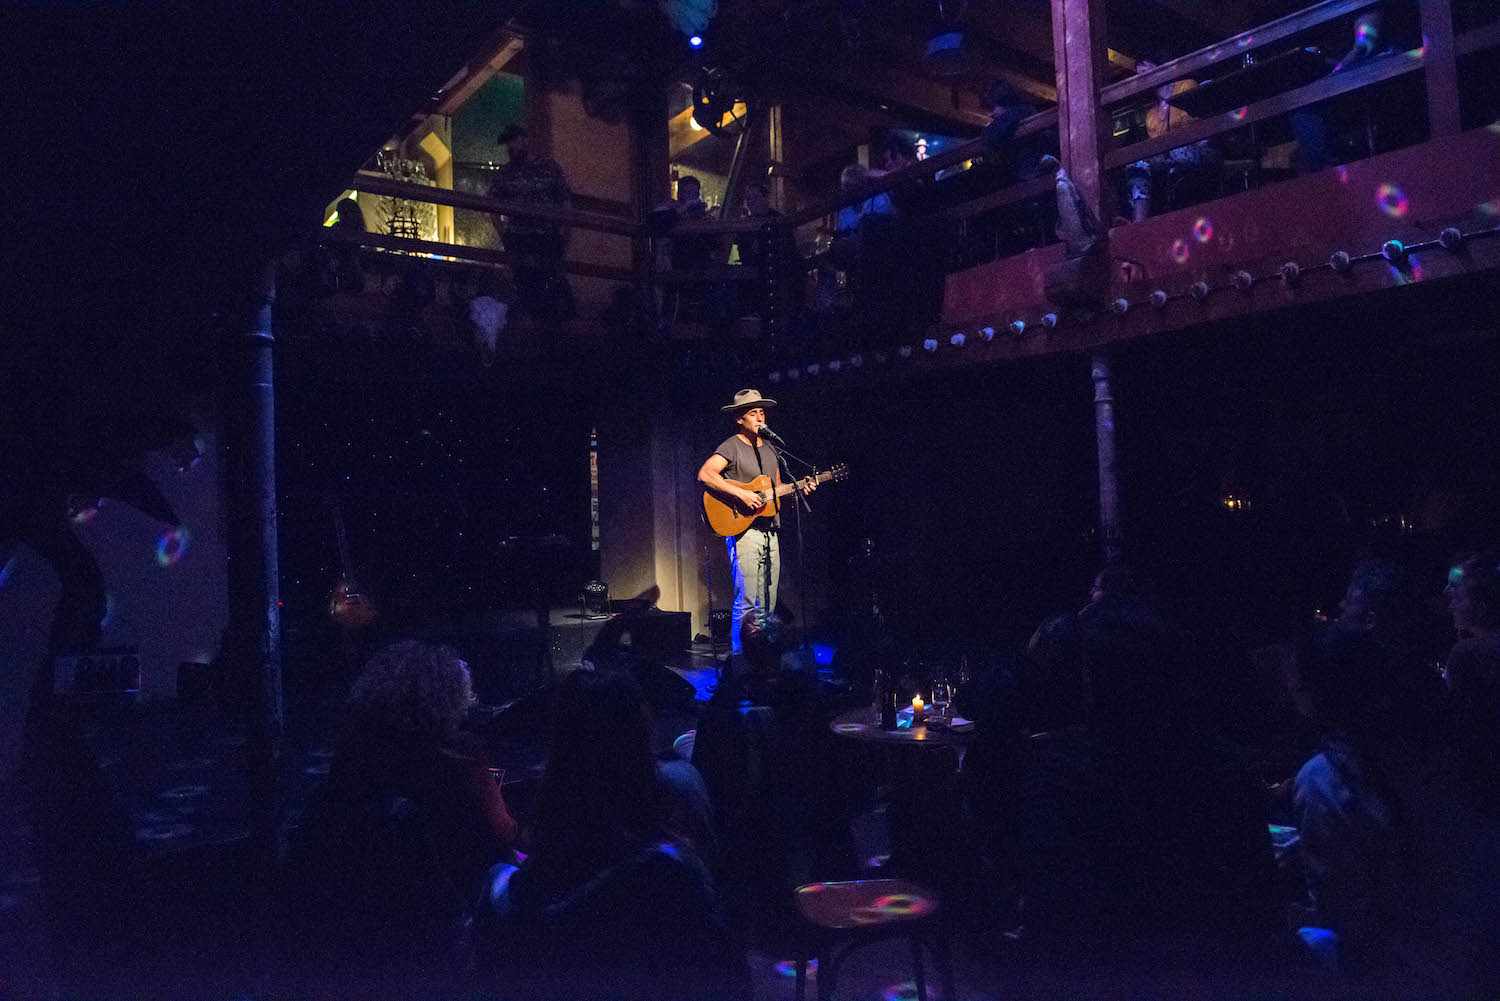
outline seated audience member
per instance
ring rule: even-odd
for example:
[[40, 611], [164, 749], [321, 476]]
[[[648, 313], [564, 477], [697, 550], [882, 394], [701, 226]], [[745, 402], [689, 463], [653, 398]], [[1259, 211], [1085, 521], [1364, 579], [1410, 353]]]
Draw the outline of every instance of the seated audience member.
[[[841, 237], [852, 236], [857, 233], [864, 218], [873, 215], [892, 215], [895, 211], [888, 192], [881, 192], [859, 203], [845, 206], [838, 211], [836, 222], [836, 234]], [[840, 190], [845, 192], [858, 188], [875, 176], [866, 166], [856, 163], [844, 167], [840, 175]]]
[[[1369, 634], [1393, 655], [1413, 665], [1431, 663], [1438, 652], [1432, 647], [1424, 619], [1423, 598], [1416, 591], [1413, 579], [1396, 564], [1387, 560], [1369, 559], [1357, 563], [1340, 604], [1336, 622], [1348, 628]], [[1437, 688], [1436, 679], [1428, 677], [1433, 683], [1428, 694], [1429, 704]], [[1427, 677], [1421, 672], [1413, 672], [1416, 677]]]
[[[1223, 156], [1206, 140], [1200, 140], [1134, 163], [1126, 171], [1126, 199], [1131, 209], [1133, 221], [1141, 221], [1150, 215], [1154, 196], [1160, 206], [1165, 207], [1171, 202], [1173, 191], [1190, 179], [1211, 182], [1216, 180]], [[1184, 126], [1193, 120], [1185, 111], [1170, 104], [1170, 98], [1198, 86], [1194, 80], [1182, 79], [1157, 87], [1154, 103], [1146, 111], [1146, 130], [1149, 138], [1156, 139]], [[1139, 74], [1156, 69], [1158, 62], [1143, 59], [1137, 62], [1135, 72]]]
[[1185, 697], [1184, 673], [1175, 636], [1153, 610], [1137, 600], [1104, 598], [1079, 614], [1088, 726], [1039, 740], [1020, 797], [1018, 856], [1027, 934], [1050, 955], [1089, 963], [1146, 962], [1155, 954], [1206, 970], [1226, 970], [1262, 961], [1276, 930], [1274, 871], [1261, 786], [1228, 750], [1200, 730]]
[[1374, 978], [1409, 977], [1431, 997], [1470, 987], [1494, 972], [1497, 940], [1495, 826], [1471, 802], [1458, 755], [1447, 739], [1441, 717], [1409, 697], [1413, 672], [1427, 669], [1403, 662], [1368, 632], [1335, 623], [1302, 645], [1297, 665], [1303, 705], [1323, 736], [1321, 748], [1296, 776], [1294, 806], [1312, 916], [1307, 923], [1336, 933], [1324, 960], [1353, 975]]
[[1489, 776], [1500, 777], [1500, 554], [1492, 551], [1464, 556], [1455, 568], [1445, 592], [1454, 627], [1460, 636], [1447, 657], [1442, 674], [1455, 702], [1460, 738]]
[[1076, 613], [1064, 612], [1048, 616], [1038, 627], [1028, 642], [1021, 680], [1025, 716], [1022, 725], [1031, 732], [1048, 731], [1082, 723], [1084, 718], [1081, 648]]
[[[710, 233], [677, 233], [671, 236], [672, 270], [685, 272], [705, 269], [724, 262], [718, 235]], [[680, 285], [676, 309], [703, 322], [722, 322], [727, 320], [726, 290], [721, 282], [694, 282]], [[685, 175], [678, 180], [678, 194], [672, 206], [675, 214], [674, 225], [709, 220], [713, 213], [701, 197], [701, 183], [697, 177]]]
[[[739, 234], [737, 245], [739, 261], [742, 265], [759, 268], [772, 261], [781, 273], [775, 276], [781, 279], [784, 288], [790, 293], [796, 293], [796, 283], [786, 284], [786, 278], [793, 273], [798, 259], [795, 246], [788, 231], [778, 231], [773, 237], [758, 231]], [[778, 222], [783, 215], [770, 205], [766, 184], [752, 181], [745, 189], [744, 214], [747, 219], [758, 220], [763, 224]], [[764, 286], [757, 282], [748, 293], [749, 302], [759, 309], [764, 303]]]
[[468, 666], [449, 649], [407, 640], [382, 649], [369, 662], [352, 686], [326, 785], [305, 814], [291, 860], [296, 907], [325, 934], [332, 951], [374, 979], [393, 962], [407, 972], [452, 967], [467, 946], [473, 909], [492, 865], [512, 857], [518, 829], [493, 778], [480, 742], [460, 728], [473, 699]]
[[653, 756], [651, 721], [637, 684], [624, 672], [582, 669], [572, 672], [558, 689], [553, 716], [553, 737], [538, 797], [531, 853], [519, 869], [497, 868], [490, 900], [503, 925], [498, 946], [504, 953], [506, 983], [532, 977], [530, 996], [563, 997], [634, 996], [734, 996], [740, 990], [744, 958], [725, 932], [712, 879], [694, 847], [673, 826], [669, 805], [674, 793]]

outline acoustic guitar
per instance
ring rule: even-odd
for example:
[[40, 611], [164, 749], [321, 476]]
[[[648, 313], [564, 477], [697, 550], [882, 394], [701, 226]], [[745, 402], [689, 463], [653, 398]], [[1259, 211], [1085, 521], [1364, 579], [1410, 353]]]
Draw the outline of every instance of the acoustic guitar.
[[804, 477], [795, 484], [783, 484], [774, 487], [769, 475], [761, 475], [749, 482], [725, 481], [757, 494], [763, 500], [759, 507], [747, 510], [742, 504], [728, 500], [706, 489], [703, 494], [703, 506], [709, 525], [717, 534], [727, 537], [736, 536], [747, 530], [756, 518], [774, 516], [778, 508], [778, 499], [804, 487], [808, 481], [817, 484], [840, 481], [848, 477], [847, 466], [840, 464], [827, 471]]
[[329, 599], [329, 617], [342, 629], [349, 632], [361, 630], [371, 625], [376, 620], [378, 614], [375, 604], [363, 591], [355, 577], [352, 558], [340, 506], [330, 499], [341, 573]]

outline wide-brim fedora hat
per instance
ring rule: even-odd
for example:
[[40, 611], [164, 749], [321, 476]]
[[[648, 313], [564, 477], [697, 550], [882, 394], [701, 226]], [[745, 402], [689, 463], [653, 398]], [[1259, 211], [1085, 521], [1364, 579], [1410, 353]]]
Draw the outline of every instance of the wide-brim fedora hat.
[[744, 389], [735, 393], [732, 403], [720, 409], [724, 412], [730, 412], [746, 410], [756, 407], [770, 407], [776, 404], [775, 400], [763, 397], [757, 389]]

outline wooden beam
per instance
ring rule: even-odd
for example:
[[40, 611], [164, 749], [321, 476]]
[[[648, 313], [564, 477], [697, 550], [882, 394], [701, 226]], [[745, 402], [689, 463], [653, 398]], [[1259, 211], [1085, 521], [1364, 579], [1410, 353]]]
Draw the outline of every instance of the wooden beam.
[[940, 218], [951, 220], [961, 220], [990, 210], [1049, 193], [1055, 189], [1055, 180], [1051, 177], [1041, 177], [1012, 185], [976, 199], [943, 209], [938, 214]]
[[812, 62], [789, 58], [782, 67], [787, 78], [811, 85], [818, 93], [837, 92], [863, 97], [867, 103], [908, 109], [913, 112], [953, 124], [962, 132], [971, 134], [989, 122], [988, 109], [979, 109], [977, 99], [972, 107], [953, 108], [952, 89], [944, 84], [911, 74], [829, 62]]
[[1336, 18], [1370, 7], [1372, 0], [1323, 0], [1310, 7], [1243, 32], [1214, 45], [1206, 47], [1173, 60], [1148, 73], [1137, 75], [1102, 88], [1101, 99], [1103, 105], [1109, 106], [1182, 78], [1194, 76], [1202, 70], [1226, 59], [1286, 38]]
[[514, 26], [507, 25], [498, 32], [439, 92], [427, 114], [452, 115], [486, 83], [505, 67], [524, 48], [524, 38]]
[[636, 221], [598, 213], [521, 201], [500, 200], [464, 192], [424, 186], [394, 180], [383, 175], [359, 170], [348, 187], [356, 191], [495, 214], [510, 215], [553, 222], [593, 230], [631, 236], [641, 231], [641, 226]]
[[[786, 221], [788, 225], [797, 226], [829, 214], [846, 205], [856, 204], [908, 181], [925, 179], [946, 168], [994, 150], [981, 138], [977, 138], [891, 173], [874, 179], [860, 186], [817, 201], [788, 216]], [[1058, 109], [1048, 109], [1024, 120], [1016, 129], [1015, 137], [1030, 135], [1058, 124]]]
[[[504, 251], [371, 233], [351, 232], [334, 228], [325, 227], [317, 230], [317, 242], [370, 247], [422, 256], [430, 255], [442, 258], [452, 258], [485, 264], [510, 267], [517, 263], [541, 263], [525, 256]], [[559, 263], [559, 269], [565, 273], [632, 283], [636, 277], [635, 272], [629, 269], [578, 261], [564, 261]]]
[[1157, 154], [1279, 115], [1351, 91], [1359, 89], [1420, 70], [1424, 64], [1419, 49], [1407, 53], [1369, 62], [1353, 69], [1330, 75], [1298, 88], [1239, 109], [1187, 123], [1157, 138], [1143, 140], [1107, 154], [1103, 159], [1104, 170], [1114, 169]]
[[1460, 99], [1457, 74], [1457, 60], [1450, 0], [1418, 0], [1423, 38], [1423, 53], [1429, 128], [1432, 139], [1457, 134], [1460, 128]]
[[1100, 154], [1103, 147], [1106, 125], [1099, 104], [1105, 32], [1103, 0], [1051, 0], [1059, 98], [1059, 127], [1062, 164], [1068, 171], [1079, 194], [1098, 218], [1103, 218]]

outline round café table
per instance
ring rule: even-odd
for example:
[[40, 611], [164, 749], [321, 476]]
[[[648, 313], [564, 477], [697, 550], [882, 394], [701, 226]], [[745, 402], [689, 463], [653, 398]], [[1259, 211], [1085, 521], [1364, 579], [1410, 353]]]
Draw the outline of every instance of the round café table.
[[944, 748], [963, 748], [972, 742], [974, 734], [972, 727], [958, 733], [941, 726], [930, 727], [925, 724], [915, 724], [909, 729], [883, 730], [880, 724], [880, 712], [873, 705], [846, 711], [835, 717], [830, 725], [835, 735], [853, 740], [886, 745], [908, 745], [921, 749]]
[[887, 864], [891, 872], [941, 882], [946, 875], [943, 861], [962, 849], [961, 792], [958, 779], [964, 749], [975, 739], [972, 727], [961, 732], [919, 724], [907, 729], [883, 730], [879, 712], [873, 705], [840, 713], [829, 725], [835, 735], [857, 745], [874, 763], [891, 788], [886, 814], [891, 856]]

